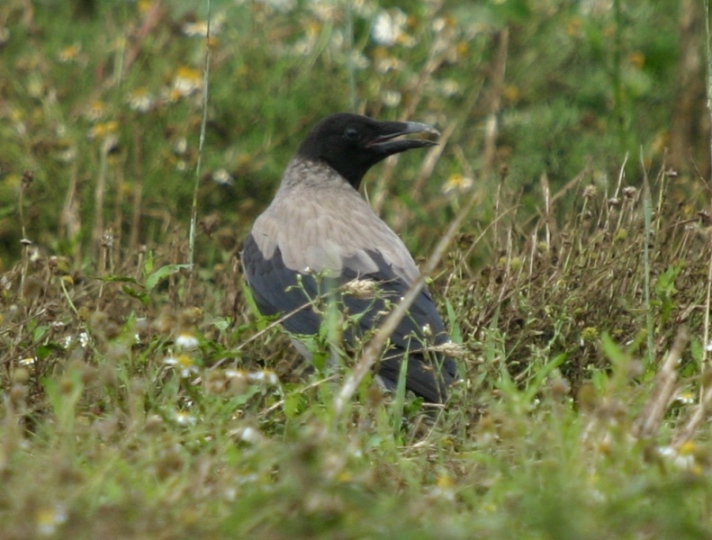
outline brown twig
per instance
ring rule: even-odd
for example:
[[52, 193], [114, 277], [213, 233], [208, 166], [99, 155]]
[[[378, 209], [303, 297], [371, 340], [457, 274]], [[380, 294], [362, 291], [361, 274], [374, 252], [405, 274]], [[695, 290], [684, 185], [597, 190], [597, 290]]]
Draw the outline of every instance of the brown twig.
[[674, 448], [679, 448], [684, 444], [692, 439], [700, 425], [705, 418], [712, 405], [712, 387], [710, 373], [706, 371], [701, 378], [703, 382], [701, 386], [701, 397], [699, 402], [692, 415], [687, 422], [684, 427], [676, 438], [673, 444]]
[[29, 257], [30, 259], [29, 249], [32, 244], [31, 240], [27, 238], [26, 226], [24, 212], [24, 198], [25, 192], [34, 179], [33, 173], [29, 171], [24, 171], [22, 178], [18, 198], [18, 211], [21, 229], [21, 243], [23, 247], [22, 252], [22, 263], [20, 275], [20, 291], [23, 291], [27, 272], [29, 267]]
[[[73, 160], [71, 165], [70, 176], [70, 181], [65, 200], [60, 216], [59, 229], [63, 231], [69, 241], [74, 242], [81, 232], [81, 225], [80, 202], [78, 194], [78, 171], [77, 160]], [[81, 260], [81, 244], [77, 242], [74, 258], [77, 263]]]
[[662, 419], [675, 389], [675, 383], [677, 379], [676, 367], [689, 340], [689, 334], [686, 327], [681, 327], [669, 352], [662, 366], [657, 375], [654, 387], [650, 398], [634, 423], [634, 432], [639, 439], [650, 439], [658, 432]]
[[134, 131], [134, 154], [133, 165], [134, 183], [131, 208], [132, 212], [130, 232], [128, 248], [130, 253], [135, 253], [138, 251], [139, 235], [142, 213], [143, 191], [142, 155], [143, 145], [142, 135], [143, 131], [138, 124]]
[[497, 34], [497, 49], [495, 55], [490, 106], [490, 109], [485, 128], [485, 136], [483, 156], [483, 177], [487, 178], [494, 165], [496, 153], [496, 143], [499, 131], [498, 127], [498, 117], [501, 106], [502, 92], [504, 88], [509, 40], [509, 30], [506, 28]]

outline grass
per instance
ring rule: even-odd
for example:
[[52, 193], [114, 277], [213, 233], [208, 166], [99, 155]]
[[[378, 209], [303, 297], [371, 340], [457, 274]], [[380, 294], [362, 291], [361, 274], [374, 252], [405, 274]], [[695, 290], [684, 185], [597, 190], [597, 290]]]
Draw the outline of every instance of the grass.
[[[641, 28], [663, 16], [646, 3], [605, 15], [582, 14], [557, 1], [536, 8], [524, 2], [414, 4], [395, 44], [377, 44], [371, 30], [381, 7], [365, 1], [346, 18], [326, 4], [296, 5], [282, 12], [276, 2], [215, 2], [207, 129], [199, 187], [195, 270], [188, 267], [190, 211], [202, 113], [204, 42], [190, 33], [202, 27], [200, 14], [170, 2], [103, 4], [11, 1], [0, 6], [0, 27], [11, 29], [0, 70], [1, 212], [0, 339], [0, 538], [704, 538], [712, 535], [709, 343], [710, 251], [706, 190], [695, 171], [673, 170], [652, 144], [665, 120], [657, 108], [638, 121], [636, 111], [673, 93], [664, 76], [675, 67], [662, 63], [671, 29], [658, 25], [654, 40]], [[348, 108], [352, 87], [360, 110], [385, 118], [408, 117], [437, 122], [444, 136], [438, 150], [383, 164], [367, 182], [368, 196], [416, 253], [424, 257], [459, 214], [466, 217], [448, 247], [423, 266], [453, 339], [465, 349], [459, 382], [446, 408], [430, 408], [411, 396], [381, 394], [366, 376], [346, 402], [340, 401], [354, 366], [309, 370], [273, 322], [257, 316], [241, 277], [238, 252], [242, 236], [265, 203], [301, 133], [326, 111]], [[642, 67], [604, 45], [609, 32], [618, 31], [614, 47], [649, 47], [653, 65]], [[528, 71], [533, 55], [552, 61], [544, 73]], [[620, 18], [634, 15], [641, 27], [619, 28]], [[314, 76], [327, 77], [334, 87], [315, 87]], [[315, 344], [323, 358], [331, 353], [328, 343]], [[655, 94], [643, 83], [661, 78]], [[615, 100], [603, 83], [615, 79]], [[591, 76], [571, 93], [583, 71]]]

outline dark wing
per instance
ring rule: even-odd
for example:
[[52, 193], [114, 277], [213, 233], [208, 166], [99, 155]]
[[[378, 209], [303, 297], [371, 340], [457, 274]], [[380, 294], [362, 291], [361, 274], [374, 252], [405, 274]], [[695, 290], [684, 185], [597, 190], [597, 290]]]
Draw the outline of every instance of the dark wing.
[[388, 357], [381, 362], [378, 374], [385, 385], [390, 390], [395, 390], [397, 385], [403, 360], [407, 358], [408, 362], [406, 376], [406, 388], [418, 396], [422, 397], [425, 401], [433, 403], [443, 403], [447, 398], [448, 387], [457, 380], [457, 372], [454, 360], [451, 358], [426, 352], [427, 357], [420, 353], [407, 355], [397, 349], [392, 349]]
[[[424, 344], [441, 344], [449, 340], [443, 322], [427, 289], [423, 289], [390, 338], [392, 345], [381, 364], [379, 374], [387, 386], [396, 387], [403, 358], [408, 358], [406, 387], [431, 402], [444, 402], [447, 386], [456, 379], [455, 362], [450, 358], [424, 351]], [[322, 320], [308, 306], [309, 300], [325, 290], [324, 283], [318, 283], [313, 275], [303, 273], [286, 265], [278, 246], [270, 258], [264, 257], [251, 233], [246, 240], [242, 255], [242, 260], [249, 285], [259, 309], [265, 315], [293, 313], [282, 323], [288, 331], [298, 334], [317, 334]], [[390, 309], [389, 304], [397, 304], [409, 288], [400, 271], [387, 262], [379, 251], [367, 251], [368, 256], [376, 265], [376, 271], [363, 272], [362, 258], [344, 258], [340, 275], [331, 279], [332, 287], [338, 287], [355, 279], [370, 280], [376, 282], [380, 291], [374, 298], [357, 298], [348, 294], [339, 295], [349, 314], [359, 316], [358, 328], [345, 334], [346, 342], [352, 345], [360, 336], [377, 327]]]
[[[423, 287], [405, 316], [391, 335], [391, 345], [380, 365], [378, 372], [385, 385], [394, 390], [399, 379], [402, 362], [407, 358], [406, 388], [430, 402], [443, 402], [447, 394], [447, 387], [456, 380], [457, 372], [455, 361], [451, 358], [427, 350], [428, 346], [443, 344], [449, 340], [443, 321], [427, 288]], [[372, 300], [364, 300], [344, 295], [343, 301], [350, 313], [364, 313], [359, 322], [360, 329], [365, 332], [378, 326], [381, 321], [379, 314], [384, 311], [391, 312], [386, 303], [397, 304], [410, 288], [410, 284], [406, 283], [380, 253], [369, 251], [369, 256], [378, 266], [378, 272], [361, 275], [349, 268], [348, 261], [344, 261], [343, 284], [356, 278], [376, 281], [380, 290], [379, 298]]]
[[290, 332], [297, 334], [313, 334], [318, 333], [321, 320], [308, 306], [310, 299], [317, 296], [317, 287], [314, 279], [307, 275], [301, 275], [302, 287], [299, 286], [299, 272], [285, 266], [280, 250], [277, 247], [271, 259], [265, 258], [256, 243], [251, 233], [245, 241], [241, 257], [244, 270], [256, 304], [262, 314], [268, 316], [280, 314], [286, 315], [296, 310], [300, 310], [289, 317], [281, 324]]

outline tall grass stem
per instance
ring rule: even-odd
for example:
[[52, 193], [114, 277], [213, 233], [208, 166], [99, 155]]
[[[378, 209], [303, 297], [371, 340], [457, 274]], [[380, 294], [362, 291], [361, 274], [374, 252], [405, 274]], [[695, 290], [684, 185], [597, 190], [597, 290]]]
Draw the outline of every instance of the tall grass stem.
[[211, 17], [212, 0], [207, 0], [207, 17], [205, 62], [203, 76], [203, 83], [202, 104], [203, 112], [200, 132], [198, 153], [196, 165], [195, 178], [191, 209], [191, 215], [189, 237], [189, 250], [188, 263], [190, 268], [189, 287], [189, 291], [191, 290], [194, 273], [194, 262], [195, 240], [197, 225], [198, 201], [198, 195], [200, 183], [202, 162], [203, 155], [208, 112], [209, 84], [210, 61]]

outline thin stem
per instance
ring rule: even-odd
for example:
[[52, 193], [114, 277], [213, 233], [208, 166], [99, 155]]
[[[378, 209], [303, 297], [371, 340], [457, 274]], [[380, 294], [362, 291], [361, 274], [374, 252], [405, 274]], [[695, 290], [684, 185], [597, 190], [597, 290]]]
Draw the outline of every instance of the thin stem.
[[202, 104], [203, 110], [196, 167], [195, 181], [191, 209], [191, 215], [189, 237], [189, 251], [188, 262], [190, 269], [189, 285], [188, 290], [191, 291], [192, 287], [194, 272], [194, 257], [198, 204], [198, 194], [200, 182], [202, 161], [203, 156], [208, 110], [209, 78], [210, 64], [211, 12], [212, 0], [208, 0], [207, 6], [208, 10], [207, 17], [206, 42], [205, 64], [203, 75], [203, 100]]
[[650, 293], [650, 278], [651, 272], [650, 249], [649, 245], [652, 239], [652, 203], [648, 176], [643, 157], [642, 147], [640, 159], [643, 170], [643, 191], [642, 195], [643, 205], [644, 229], [643, 261], [644, 267], [644, 296], [646, 316], [648, 359], [648, 366], [652, 366], [654, 361], [655, 356], [653, 335], [654, 327]]
[[346, 35], [348, 54], [347, 67], [348, 73], [349, 95], [350, 107], [353, 112], [357, 112], [357, 99], [355, 73], [354, 46], [353, 17], [351, 1], [346, 1], [346, 27], [345, 31]]
[[[712, 47], [710, 29], [710, 4], [709, 0], [705, 0], [705, 39], [707, 67], [707, 107], [711, 122], [712, 120]], [[711, 154], [712, 152], [712, 135], [709, 142]]]

